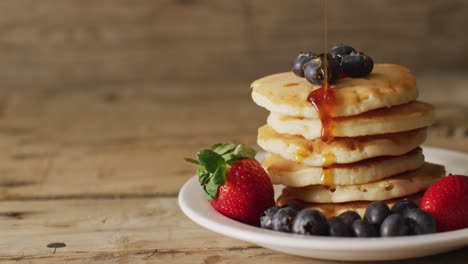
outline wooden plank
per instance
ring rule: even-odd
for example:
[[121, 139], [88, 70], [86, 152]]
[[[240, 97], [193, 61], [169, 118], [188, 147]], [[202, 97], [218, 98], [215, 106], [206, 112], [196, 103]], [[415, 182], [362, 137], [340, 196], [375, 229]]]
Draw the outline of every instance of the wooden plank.
[[219, 249], [226, 248], [241, 248], [251, 246], [246, 243], [231, 239], [227, 239], [214, 233], [201, 228], [184, 216], [178, 207], [176, 198], [156, 198], [152, 199], [104, 199], [29, 201], [21, 201], [1, 202], [0, 215], [0, 228], [2, 235], [0, 242], [0, 255], [3, 259], [16, 256], [37, 256], [50, 255], [53, 251], [45, 245], [54, 242], [62, 242], [66, 244], [65, 248], [56, 249], [60, 253], [106, 252], [147, 249], [170, 250], [181, 250], [193, 248]]
[[[213, 87], [210, 92], [200, 89], [199, 93], [168, 86], [167, 93], [152, 90], [126, 91], [76, 90], [72, 92], [58, 91], [37, 93], [32, 91], [16, 92], [4, 95], [2, 120], [0, 127], [0, 145], [3, 150], [0, 155], [0, 198], [11, 199], [22, 197], [48, 197], [86, 195], [133, 195], [176, 194], [183, 183], [194, 174], [194, 166], [184, 163], [183, 158], [192, 156], [200, 149], [219, 141], [235, 141], [254, 144], [257, 125], [254, 121], [264, 119], [265, 112], [257, 111], [257, 107], [249, 101], [249, 87], [231, 89], [219, 99], [212, 95]], [[186, 93], [188, 98], [178, 93]]]
[[[0, 231], [4, 239], [0, 239], [0, 261], [7, 263], [88, 263], [92, 262], [107, 263], [264, 263], [282, 263], [286, 262], [303, 263], [340, 263], [294, 257], [260, 248], [254, 245], [225, 237], [206, 230], [198, 226], [183, 215], [178, 208], [175, 198], [157, 198], [155, 199], [103, 199], [31, 201], [13, 201], [0, 203]], [[403, 263], [439, 263], [443, 260], [450, 260], [453, 264], [466, 258], [466, 249], [434, 257], [411, 260]], [[54, 255], [53, 250], [45, 246], [53, 242], [63, 242], [68, 246], [58, 249]]]
[[[174, 263], [193, 263], [214, 264], [219, 263], [234, 264], [238, 263], [255, 264], [287, 263], [308, 264], [332, 264], [345, 263], [341, 261], [330, 261], [292, 256], [253, 246], [248, 247], [219, 249], [196, 249], [188, 251], [146, 249], [138, 250], [128, 250], [105, 252], [90, 252], [86, 253], [60, 252], [53, 255], [51, 254], [39, 256], [10, 258], [15, 260], [6, 260], [1, 263], [18, 263], [22, 264], [31, 263], [72, 263], [129, 263], [161, 264]], [[466, 254], [468, 247], [455, 251], [439, 255], [400, 261], [383, 261], [378, 263], [387, 264], [397, 263], [402, 264], [441, 264], [449, 262], [463, 264], [466, 260]]]
[[[85, 86], [91, 83], [153, 82], [158, 81], [172, 82], [184, 80], [205, 82], [211, 80], [239, 80], [248, 81], [265, 74], [287, 69], [292, 58], [300, 50], [307, 49], [320, 50], [322, 46], [321, 1], [296, 0], [286, 3], [280, 0], [270, 1], [154, 1], [146, 0], [92, 1], [72, 0], [64, 1], [44, 0], [40, 2], [28, 0], [4, 0], [0, 5], [3, 14], [0, 20], [0, 77], [6, 85], [21, 88], [32, 86], [55, 86], [65, 88], [71, 86]], [[468, 38], [463, 28], [468, 8], [468, 3], [462, 0], [444, 1], [382, 1], [363, 0], [359, 1], [329, 1], [330, 44], [344, 42], [349, 43], [370, 54], [379, 62], [392, 62], [405, 64], [417, 72], [465, 72], [468, 68], [468, 62], [465, 48], [468, 44]]]
[[[254, 145], [257, 127], [264, 123], [267, 113], [253, 104], [249, 98], [248, 83], [260, 76], [287, 69], [290, 59], [301, 49], [318, 49], [322, 47], [320, 1], [296, 0], [287, 4], [283, 1], [226, 1], [74, 0], [62, 1], [6, 0], [0, 2], [0, 84], [0, 232], [0, 262], [5, 263], [76, 263], [89, 262], [112, 263], [322, 263], [326, 262], [287, 256], [214, 234], [197, 226], [182, 215], [177, 206], [175, 197], [180, 187], [194, 172], [194, 167], [181, 160], [214, 142], [232, 140]], [[377, 62], [396, 62], [410, 67], [417, 75], [422, 98], [439, 106], [436, 126], [431, 131], [428, 144], [468, 151], [467, 81], [463, 74], [468, 68], [466, 49], [468, 37], [462, 33], [468, 7], [465, 1], [417, 1], [405, 2], [364, 0], [352, 2], [330, 1], [330, 43], [348, 42], [372, 55]], [[414, 263], [463, 262], [466, 258], [466, 249], [444, 255], [408, 261]], [[54, 254], [46, 245], [51, 242], [64, 242], [68, 245]]]

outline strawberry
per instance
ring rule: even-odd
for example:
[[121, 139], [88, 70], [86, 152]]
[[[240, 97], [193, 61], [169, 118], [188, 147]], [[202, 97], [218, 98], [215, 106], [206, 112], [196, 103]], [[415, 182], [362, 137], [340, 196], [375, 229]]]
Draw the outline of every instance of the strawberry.
[[441, 179], [433, 184], [425, 193], [422, 199], [420, 207], [423, 210], [431, 214], [436, 219], [437, 228], [439, 232], [468, 228], [468, 177], [460, 175], [451, 175]]
[[200, 183], [203, 188], [205, 195], [215, 209], [222, 214], [232, 219], [251, 225], [259, 226], [261, 214], [270, 207], [275, 205], [273, 186], [269, 177], [258, 161], [254, 159], [256, 151], [242, 144], [238, 145], [227, 143], [225, 144], [215, 144], [210, 149], [206, 149], [197, 153], [197, 160], [189, 159], [185, 160], [199, 165], [197, 171]]

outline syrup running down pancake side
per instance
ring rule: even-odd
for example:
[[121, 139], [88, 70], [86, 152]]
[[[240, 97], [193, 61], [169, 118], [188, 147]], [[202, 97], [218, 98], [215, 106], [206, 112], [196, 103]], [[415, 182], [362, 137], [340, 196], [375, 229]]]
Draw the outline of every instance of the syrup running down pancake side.
[[[325, 60], [325, 76], [324, 81], [325, 85], [318, 89], [314, 90], [308, 95], [307, 99], [314, 107], [317, 111], [322, 124], [321, 138], [323, 142], [329, 143], [334, 139], [332, 131], [333, 127], [333, 120], [330, 113], [332, 113], [336, 107], [336, 99], [334, 93], [334, 91], [327, 82], [328, 81], [328, 77], [326, 59]], [[324, 153], [325, 158], [324, 162], [327, 166], [323, 168], [322, 183], [327, 186], [334, 186], [334, 176], [332, 170], [329, 169], [328, 165], [329, 165], [335, 162], [335, 155], [332, 153]], [[324, 56], [325, 59], [328, 56]]]
[[326, 85], [318, 89], [314, 90], [308, 95], [307, 99], [314, 107], [317, 111], [320, 119], [322, 123], [322, 130], [321, 137], [323, 142], [329, 142], [333, 140], [333, 135], [332, 131], [333, 127], [333, 119], [331, 116], [336, 107], [336, 99], [334, 93], [334, 89], [329, 86], [330, 85]]

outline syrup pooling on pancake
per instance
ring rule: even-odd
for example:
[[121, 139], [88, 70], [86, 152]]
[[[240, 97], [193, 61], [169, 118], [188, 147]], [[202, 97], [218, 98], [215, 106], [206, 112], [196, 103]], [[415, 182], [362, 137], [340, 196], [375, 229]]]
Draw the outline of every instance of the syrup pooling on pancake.
[[350, 185], [363, 184], [383, 179], [403, 172], [417, 169], [424, 164], [424, 157], [420, 148], [417, 148], [401, 156], [388, 156], [378, 157], [350, 164], [335, 164], [328, 167], [317, 167], [300, 164], [294, 161], [287, 160], [276, 154], [268, 153], [265, 158], [262, 165], [268, 173], [273, 183], [293, 187], [302, 187], [319, 184], [328, 186], [341, 185]]
[[328, 166], [335, 163], [336, 159], [336, 157], [334, 153], [330, 152], [327, 152], [323, 154], [324, 156], [324, 166]]
[[301, 147], [296, 147], [296, 150], [294, 152], [294, 160], [298, 163], [302, 163], [304, 159], [308, 156], [308, 151]]
[[329, 72], [332, 61], [328, 61], [329, 55], [328, 53], [324, 53], [323, 57], [318, 57], [317, 59], [323, 58], [323, 72], [324, 70], [323, 86], [317, 90], [313, 90], [307, 97], [307, 101], [309, 101], [314, 107], [317, 112], [320, 119], [322, 123], [322, 129], [321, 136], [323, 141], [328, 142], [333, 140], [332, 128], [333, 130], [333, 120], [331, 114], [335, 111], [336, 103], [335, 94], [329, 82], [330, 78], [328, 77], [333, 74], [333, 72]]
[[[331, 117], [351, 116], [366, 112], [374, 109], [393, 106], [407, 103], [416, 99], [417, 95], [416, 83], [414, 78], [406, 67], [394, 64], [376, 64], [371, 74], [365, 78], [349, 78], [339, 79], [334, 86], [336, 104], [336, 108]], [[272, 112], [280, 113], [284, 115], [311, 118], [318, 118], [318, 114], [316, 110], [310, 102], [306, 100], [307, 96], [314, 90], [318, 89], [322, 86], [312, 85], [306, 80], [295, 75], [291, 72], [285, 72], [267, 76], [257, 80], [252, 83], [252, 97], [254, 102]], [[297, 85], [286, 87], [283, 86], [289, 83], [297, 83]]]
[[321, 137], [323, 141], [328, 142], [333, 141], [333, 133], [332, 135], [333, 123], [332, 114], [335, 110], [336, 106], [336, 101], [334, 91], [332, 87], [327, 84], [319, 89], [313, 91], [308, 95], [307, 99], [314, 107], [318, 113], [320, 119], [322, 124]]
[[403, 132], [387, 134], [366, 136], [351, 138], [344, 137], [336, 138], [332, 141], [328, 143], [324, 142], [320, 139], [308, 140], [300, 136], [278, 133], [269, 126], [264, 126], [259, 128], [257, 142], [259, 146], [265, 150], [279, 155], [286, 159], [311, 166], [328, 166], [332, 164], [344, 164], [351, 163], [379, 156], [394, 156], [401, 155], [410, 151], [424, 142], [426, 135], [426, 128], [419, 129]]
[[324, 162], [324, 166], [322, 174], [321, 181], [322, 184], [328, 186], [333, 186], [335, 183], [335, 176], [333, 171], [329, 166], [335, 162], [336, 161], [336, 157], [333, 153], [329, 152], [323, 154], [325, 159]]
[[333, 171], [329, 168], [323, 168], [322, 176], [321, 179], [321, 183], [326, 186], [333, 186], [335, 182], [334, 181], [334, 176]]

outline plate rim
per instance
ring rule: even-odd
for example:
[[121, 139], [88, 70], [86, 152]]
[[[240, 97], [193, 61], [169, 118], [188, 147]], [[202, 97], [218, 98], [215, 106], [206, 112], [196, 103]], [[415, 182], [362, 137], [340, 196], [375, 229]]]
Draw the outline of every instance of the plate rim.
[[[425, 235], [394, 237], [358, 238], [354, 237], [350, 238], [334, 237], [307, 236], [296, 234], [278, 232], [248, 225], [229, 218], [214, 210], [204, 198], [210, 209], [210, 214], [215, 218], [210, 218], [205, 216], [199, 211], [192, 209], [187, 202], [188, 189], [194, 186], [199, 186], [196, 174], [188, 180], [179, 191], [178, 200], [179, 206], [182, 210], [192, 221], [205, 228], [214, 232], [230, 237], [260, 245], [272, 245], [300, 249], [331, 250], [336, 251], [341, 249], [352, 250], [366, 249], [367, 250], [386, 250], [390, 249], [394, 250], [416, 248], [422, 247], [436, 243], [450, 242], [468, 245], [468, 228], [452, 231]], [[468, 153], [434, 147], [422, 146], [425, 152], [438, 152], [442, 155], [457, 156], [468, 161]], [[220, 223], [214, 220], [222, 220]]]

